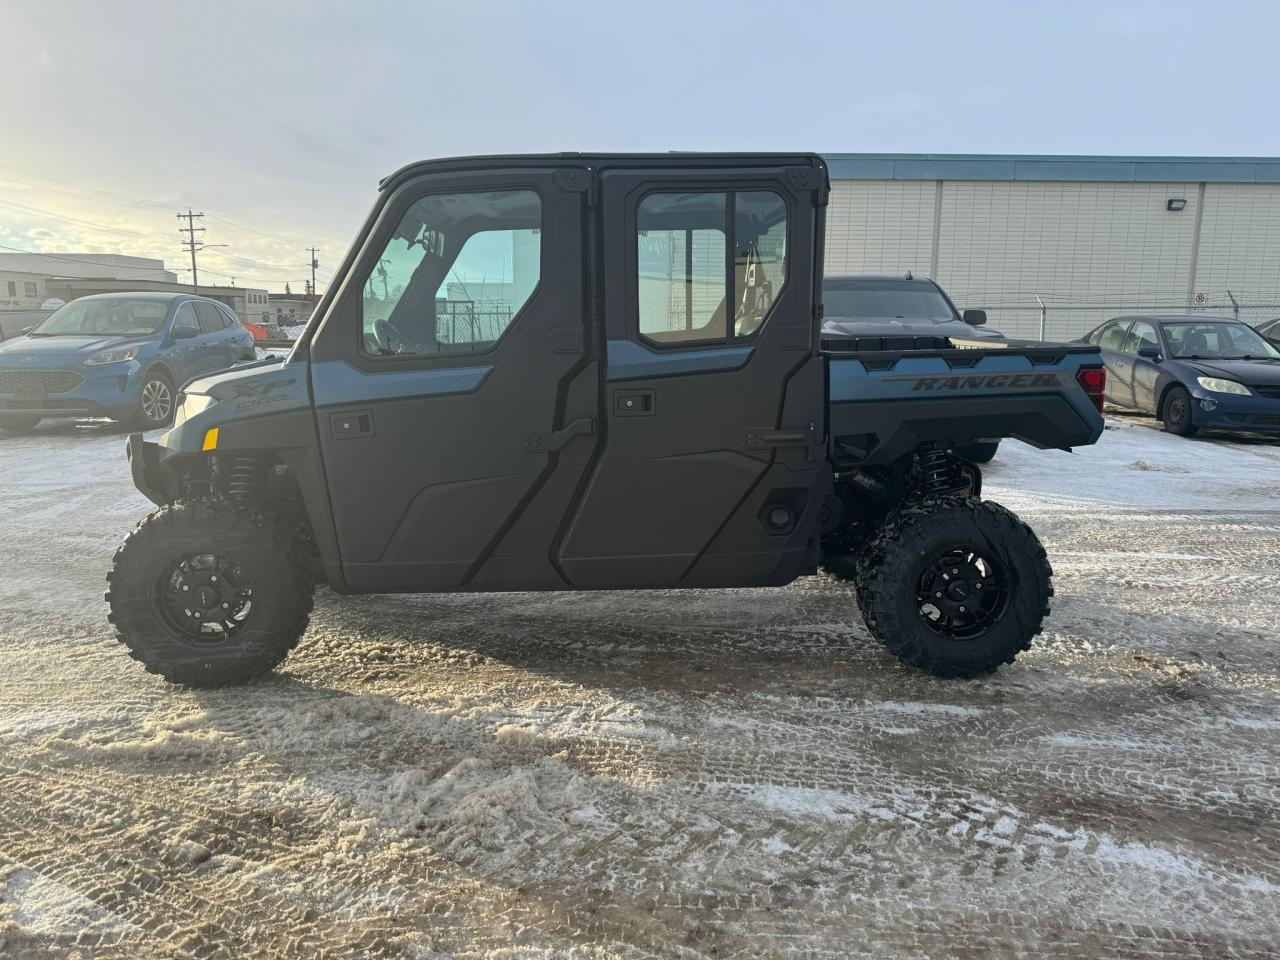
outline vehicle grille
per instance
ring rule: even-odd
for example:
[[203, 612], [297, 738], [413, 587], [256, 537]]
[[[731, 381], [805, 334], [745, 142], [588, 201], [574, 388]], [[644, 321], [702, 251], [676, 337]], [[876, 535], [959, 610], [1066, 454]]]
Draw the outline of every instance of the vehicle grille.
[[37, 393], [63, 393], [74, 389], [84, 382], [84, 378], [79, 374], [72, 371], [54, 370], [0, 370], [0, 393], [16, 394]]
[[1280, 386], [1272, 385], [1267, 385], [1263, 386], [1251, 386], [1251, 389], [1260, 396], [1272, 399], [1280, 399]]

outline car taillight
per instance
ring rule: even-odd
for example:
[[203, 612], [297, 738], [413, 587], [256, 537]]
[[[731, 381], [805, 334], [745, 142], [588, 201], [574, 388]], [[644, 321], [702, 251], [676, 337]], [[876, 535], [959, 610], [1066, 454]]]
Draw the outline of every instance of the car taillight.
[[1075, 378], [1100, 414], [1103, 409], [1104, 398], [1106, 383], [1106, 371], [1104, 367], [1091, 367], [1079, 369]]

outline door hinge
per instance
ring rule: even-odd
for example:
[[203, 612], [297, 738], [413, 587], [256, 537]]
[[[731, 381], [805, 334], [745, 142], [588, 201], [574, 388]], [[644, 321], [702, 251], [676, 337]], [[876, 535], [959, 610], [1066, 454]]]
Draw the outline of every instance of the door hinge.
[[521, 434], [520, 449], [528, 453], [541, 453], [558, 451], [578, 436], [593, 435], [596, 431], [596, 422], [594, 418], [580, 418], [569, 423], [561, 430], [550, 432], [534, 432]]

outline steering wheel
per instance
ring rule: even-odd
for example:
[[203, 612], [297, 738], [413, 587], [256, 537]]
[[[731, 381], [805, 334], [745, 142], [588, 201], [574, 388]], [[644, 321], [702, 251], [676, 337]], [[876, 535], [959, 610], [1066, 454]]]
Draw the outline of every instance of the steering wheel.
[[384, 319], [376, 319], [372, 327], [372, 337], [377, 347], [379, 352], [387, 354], [398, 354], [404, 352], [406, 344], [402, 336]]

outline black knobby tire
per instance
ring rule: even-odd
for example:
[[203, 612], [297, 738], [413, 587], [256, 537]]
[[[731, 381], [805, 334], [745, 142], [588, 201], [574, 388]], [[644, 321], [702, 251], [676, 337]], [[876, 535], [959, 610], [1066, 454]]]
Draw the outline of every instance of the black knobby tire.
[[176, 408], [176, 393], [172, 379], [164, 371], [147, 371], [140, 387], [138, 408], [135, 413], [135, 418], [139, 426], [144, 430], [158, 429], [166, 426], [172, 422]]
[[[1017, 516], [1000, 505], [970, 497], [952, 496], [912, 505], [891, 516], [869, 544], [861, 562], [857, 589], [859, 606], [870, 632], [903, 661], [938, 677], [969, 678], [993, 671], [1002, 664], [1011, 663], [1039, 634], [1053, 594], [1050, 565], [1039, 539]], [[943, 587], [943, 580], [929, 580], [938, 572], [945, 578], [958, 569], [961, 576], [951, 583], [958, 588], [963, 583], [972, 602], [966, 613], [962, 595], [933, 601], [932, 583]]]
[[1192, 422], [1192, 400], [1187, 390], [1180, 386], [1172, 386], [1165, 395], [1161, 417], [1165, 430], [1180, 436], [1188, 437], [1194, 435], [1199, 428]]
[[0, 414], [0, 430], [18, 433], [30, 432], [38, 424], [42, 418], [38, 416], [15, 414]]
[[172, 682], [197, 687], [215, 687], [244, 682], [270, 671], [286, 657], [305, 632], [312, 606], [313, 584], [305, 557], [294, 538], [268, 516], [225, 501], [181, 501], [157, 510], [140, 523], [114, 554], [106, 597], [118, 638], [146, 669]]

